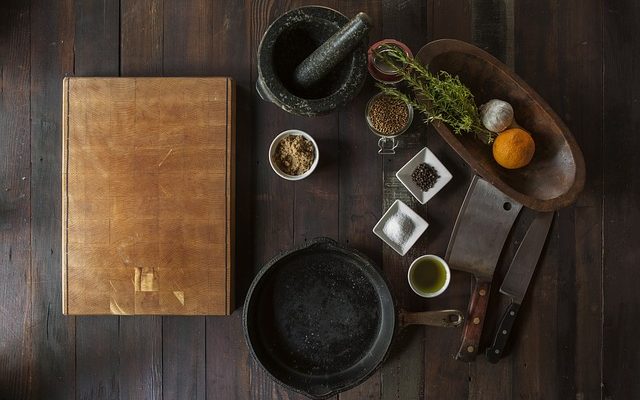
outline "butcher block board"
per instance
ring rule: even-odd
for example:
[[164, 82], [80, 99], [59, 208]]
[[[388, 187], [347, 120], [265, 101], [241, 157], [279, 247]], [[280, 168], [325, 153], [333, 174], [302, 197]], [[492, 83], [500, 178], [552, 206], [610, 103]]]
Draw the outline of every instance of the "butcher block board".
[[232, 275], [234, 244], [235, 84], [230, 78], [65, 78], [63, 84], [62, 181], [62, 235], [63, 313], [71, 315], [103, 314], [124, 315], [154, 314], [173, 315], [227, 315], [233, 310]]

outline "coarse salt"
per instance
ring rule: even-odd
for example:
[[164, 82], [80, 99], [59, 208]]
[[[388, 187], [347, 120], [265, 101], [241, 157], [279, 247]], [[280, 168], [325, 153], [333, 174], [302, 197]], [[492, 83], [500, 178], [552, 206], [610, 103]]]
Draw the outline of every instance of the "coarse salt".
[[383, 232], [391, 241], [400, 246], [407, 242], [411, 237], [415, 229], [415, 223], [404, 213], [400, 211], [388, 218], [383, 227]]

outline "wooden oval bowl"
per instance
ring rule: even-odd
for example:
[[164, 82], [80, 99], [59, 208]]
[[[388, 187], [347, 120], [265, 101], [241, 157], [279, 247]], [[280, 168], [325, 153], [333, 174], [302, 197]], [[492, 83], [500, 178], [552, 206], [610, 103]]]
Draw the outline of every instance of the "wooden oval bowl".
[[507, 101], [513, 106], [517, 123], [532, 134], [536, 145], [534, 158], [529, 165], [520, 169], [510, 170], [500, 167], [493, 158], [491, 146], [486, 145], [472, 135], [456, 135], [444, 124], [435, 122], [434, 127], [442, 137], [476, 172], [514, 200], [529, 208], [540, 211], [552, 211], [569, 205], [574, 202], [583, 188], [585, 179], [585, 167], [582, 152], [567, 127], [539, 95], [505, 65], [484, 50], [465, 42], [451, 39], [443, 39], [427, 43], [415, 57], [433, 71], [443, 70], [458, 76], [462, 82], [470, 88], [478, 105], [495, 98]]

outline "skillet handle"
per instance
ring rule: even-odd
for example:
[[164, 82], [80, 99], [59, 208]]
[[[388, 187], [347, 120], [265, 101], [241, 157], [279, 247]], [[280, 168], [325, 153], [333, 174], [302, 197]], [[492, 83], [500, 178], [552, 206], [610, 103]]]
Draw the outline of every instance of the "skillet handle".
[[480, 282], [476, 280], [469, 304], [468, 315], [464, 328], [463, 333], [461, 346], [455, 358], [458, 360], [466, 362], [474, 361], [477, 353], [488, 304], [488, 300], [490, 292], [491, 282]]
[[458, 310], [444, 310], [436, 311], [414, 312], [408, 312], [400, 309], [399, 314], [399, 321], [401, 326], [414, 325], [424, 325], [442, 327], [457, 327], [461, 325], [464, 319], [463, 314]]

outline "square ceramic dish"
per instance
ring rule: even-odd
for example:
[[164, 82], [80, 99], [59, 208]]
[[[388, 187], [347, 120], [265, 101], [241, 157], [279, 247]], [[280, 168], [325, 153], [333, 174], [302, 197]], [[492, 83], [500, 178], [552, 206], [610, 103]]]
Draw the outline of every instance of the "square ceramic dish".
[[[396, 200], [383, 215], [373, 229], [373, 233], [376, 235], [399, 254], [403, 257], [426, 230], [429, 224], [419, 215], [408, 206], [400, 200]], [[404, 225], [406, 239], [401, 241], [396, 241], [387, 233], [394, 231], [393, 223], [398, 224], [394, 227], [399, 229]]]
[[[396, 173], [396, 176], [400, 181], [421, 204], [425, 204], [429, 200], [445, 186], [451, 180], [452, 175], [429, 149], [426, 147], [419, 152]], [[426, 163], [434, 167], [440, 177], [432, 188], [425, 192], [414, 183], [411, 175], [420, 163]]]

